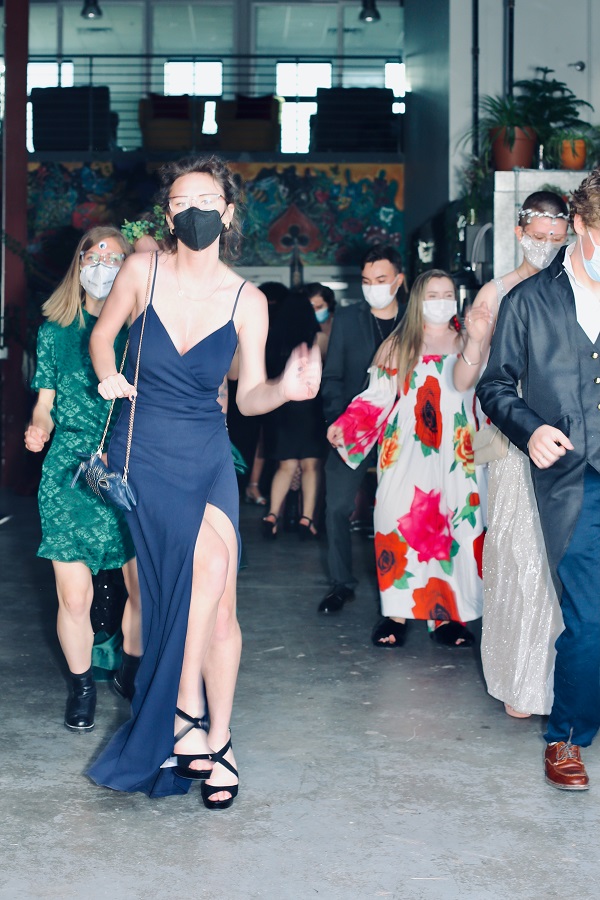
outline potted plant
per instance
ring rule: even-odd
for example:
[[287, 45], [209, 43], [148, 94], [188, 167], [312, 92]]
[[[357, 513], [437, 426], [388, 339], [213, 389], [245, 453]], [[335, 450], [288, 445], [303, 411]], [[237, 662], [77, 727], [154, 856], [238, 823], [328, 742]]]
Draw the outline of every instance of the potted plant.
[[[543, 67], [537, 67], [540, 76], [515, 82], [514, 88], [519, 91], [519, 98], [524, 114], [535, 130], [544, 156], [553, 166], [559, 162], [562, 150], [562, 141], [566, 140], [577, 151], [574, 141], [586, 140], [593, 129], [590, 124], [580, 119], [580, 113], [583, 108], [593, 109], [590, 103], [578, 98], [566, 83], [550, 77], [554, 70]], [[577, 155], [581, 162], [583, 148], [580, 143]], [[586, 149], [591, 146], [591, 141], [586, 144]], [[565, 137], [558, 137], [561, 132]], [[586, 163], [584, 158], [581, 167]]]
[[536, 133], [529, 120], [521, 98], [515, 95], [504, 97], [487, 95], [482, 98], [480, 106], [481, 112], [478, 129], [481, 149], [484, 155], [491, 154], [495, 169], [505, 171], [516, 167], [527, 167], [531, 165], [537, 139]]
[[584, 168], [588, 160], [594, 161], [598, 152], [599, 144], [599, 137], [598, 130], [592, 126], [581, 123], [579, 127], [575, 127], [559, 129], [553, 133], [549, 140], [547, 157], [551, 163], [564, 169], [575, 170], [580, 170]]

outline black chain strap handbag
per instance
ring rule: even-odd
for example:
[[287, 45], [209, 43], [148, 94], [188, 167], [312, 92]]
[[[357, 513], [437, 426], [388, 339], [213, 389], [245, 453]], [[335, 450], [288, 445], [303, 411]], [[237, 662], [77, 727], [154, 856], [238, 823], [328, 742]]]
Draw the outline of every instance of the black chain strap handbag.
[[[122, 473], [110, 470], [101, 458], [114, 407], [116, 400], [112, 401], [99, 447], [90, 455], [82, 453], [77, 454], [82, 460], [71, 483], [72, 489], [81, 475], [95, 494], [103, 501], [125, 511], [130, 511], [136, 506], [137, 500], [128, 481], [129, 465], [136, 402], [141, 350], [150, 293], [153, 260], [156, 260], [154, 271], [154, 279], [156, 278], [157, 254], [155, 253], [151, 259], [136, 363], [134, 386], [136, 393], [131, 402], [124, 469]], [[129, 344], [128, 338], [125, 348], [119, 374], [123, 371]]]

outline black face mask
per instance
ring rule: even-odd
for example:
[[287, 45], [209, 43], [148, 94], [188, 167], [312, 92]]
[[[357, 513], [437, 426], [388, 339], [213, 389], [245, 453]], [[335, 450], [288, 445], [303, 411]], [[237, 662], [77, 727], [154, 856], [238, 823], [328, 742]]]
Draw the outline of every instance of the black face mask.
[[194, 251], [203, 250], [212, 244], [221, 233], [224, 226], [220, 215], [217, 210], [202, 211], [191, 205], [189, 208], [173, 216], [172, 222], [175, 236], [190, 249]]

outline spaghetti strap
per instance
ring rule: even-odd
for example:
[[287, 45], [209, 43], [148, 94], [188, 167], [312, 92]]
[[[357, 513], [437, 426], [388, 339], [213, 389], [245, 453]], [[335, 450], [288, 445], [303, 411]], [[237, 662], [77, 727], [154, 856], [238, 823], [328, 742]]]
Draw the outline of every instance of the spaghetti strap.
[[152, 305], [158, 266], [158, 251], [153, 251], [154, 259], [154, 269], [151, 288], [150, 294], [148, 302], [148, 306]]
[[235, 301], [233, 307], [231, 316], [231, 320], [233, 320], [236, 310], [241, 292], [243, 288], [246, 283], [245, 279], [240, 286], [240, 287], [237, 293]]

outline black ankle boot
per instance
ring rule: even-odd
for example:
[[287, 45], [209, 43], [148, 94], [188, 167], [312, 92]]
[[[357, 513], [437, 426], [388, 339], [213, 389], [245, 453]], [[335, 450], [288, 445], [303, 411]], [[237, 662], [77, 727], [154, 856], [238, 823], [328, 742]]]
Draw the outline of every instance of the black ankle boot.
[[120, 667], [115, 673], [113, 679], [113, 686], [115, 691], [123, 698], [131, 702], [135, 689], [135, 679], [140, 663], [140, 657], [130, 655], [123, 651], [122, 656], [122, 662]]
[[91, 666], [86, 672], [77, 675], [69, 672], [70, 689], [66, 707], [64, 724], [67, 729], [78, 732], [84, 732], [91, 731], [94, 727], [94, 720], [96, 701], [96, 686], [93, 679]]

